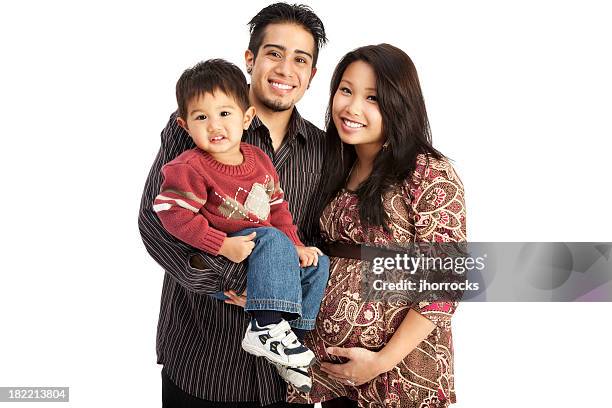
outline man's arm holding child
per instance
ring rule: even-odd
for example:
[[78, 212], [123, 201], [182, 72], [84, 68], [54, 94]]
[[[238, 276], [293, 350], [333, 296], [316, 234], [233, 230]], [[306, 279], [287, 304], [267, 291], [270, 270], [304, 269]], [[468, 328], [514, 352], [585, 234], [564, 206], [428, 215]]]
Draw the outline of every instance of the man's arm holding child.
[[176, 122], [176, 114], [173, 113], [167, 126], [162, 132], [162, 143], [145, 184], [139, 215], [139, 229], [146, 248], [155, 261], [183, 286], [192, 291], [205, 294], [232, 288], [240, 292], [246, 287], [246, 265], [242, 263], [234, 263], [223, 257], [210, 255], [199, 251], [181, 242], [166, 231], [153, 209], [154, 198], [159, 194], [162, 181], [161, 169], [163, 165], [173, 159], [185, 149], [193, 147], [189, 136]]

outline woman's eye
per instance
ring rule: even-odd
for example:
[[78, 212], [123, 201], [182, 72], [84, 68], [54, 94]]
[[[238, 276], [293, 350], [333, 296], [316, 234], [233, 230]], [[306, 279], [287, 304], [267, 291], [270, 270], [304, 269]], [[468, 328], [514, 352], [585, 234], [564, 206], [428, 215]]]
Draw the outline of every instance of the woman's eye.
[[220, 114], [220, 116], [225, 117], [230, 115], [230, 112], [224, 111], [223, 110]]
[[199, 120], [205, 120], [207, 117], [206, 116], [202, 114], [203, 115], [199, 115], [194, 119]]
[[371, 95], [366, 98], [371, 101], [377, 102], [378, 98], [377, 100], [377, 96], [373, 95]]
[[340, 92], [344, 94], [349, 95], [351, 94], [351, 90], [349, 88], [345, 87], [341, 87], [340, 89], [339, 87]]

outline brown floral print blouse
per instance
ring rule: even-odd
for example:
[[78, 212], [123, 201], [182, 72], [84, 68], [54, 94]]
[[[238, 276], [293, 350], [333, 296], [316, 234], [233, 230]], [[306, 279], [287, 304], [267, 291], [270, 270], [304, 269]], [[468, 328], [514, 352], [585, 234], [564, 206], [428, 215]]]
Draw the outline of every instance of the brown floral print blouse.
[[[411, 308], [431, 320], [436, 326], [432, 333], [391, 370], [358, 387], [352, 387], [332, 380], [321, 371], [318, 363], [312, 367], [313, 385], [311, 392], [307, 396], [289, 386], [288, 402], [319, 402], [345, 396], [357, 401], [360, 407], [446, 407], [455, 401], [451, 318], [457, 306], [456, 302], [421, 302], [413, 305], [401, 300], [370, 301], [362, 299], [360, 291], [362, 260], [332, 257], [329, 280], [315, 328], [306, 338], [306, 343], [315, 353], [319, 361], [339, 362], [337, 358], [326, 353], [325, 347], [360, 347], [377, 351], [384, 347]], [[369, 245], [399, 249], [413, 242], [458, 242], [466, 240], [466, 216], [463, 184], [447, 160], [436, 160], [419, 154], [415, 171], [409, 179], [389, 190], [384, 196], [384, 207], [389, 217], [389, 233], [380, 228], [363, 228], [360, 222], [357, 195], [347, 190], [342, 190], [326, 208], [320, 220], [323, 235], [326, 241]]]

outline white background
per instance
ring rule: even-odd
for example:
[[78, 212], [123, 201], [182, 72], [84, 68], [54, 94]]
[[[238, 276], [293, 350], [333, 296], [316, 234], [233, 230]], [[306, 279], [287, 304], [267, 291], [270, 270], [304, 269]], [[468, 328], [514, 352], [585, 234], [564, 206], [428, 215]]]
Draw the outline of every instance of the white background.
[[[163, 272], [147, 255], [136, 227], [141, 188], [159, 145], [159, 134], [175, 107], [174, 85], [182, 70], [202, 59], [221, 56], [243, 66], [242, 57], [248, 42], [247, 21], [268, 2], [116, 2], [21, 1], [0, 5], [0, 48], [1, 176], [0, 386], [70, 386], [70, 407], [161, 406], [160, 369], [155, 363], [155, 334]], [[322, 127], [331, 71], [342, 54], [358, 46], [387, 41], [405, 50], [417, 65], [432, 127], [435, 145], [453, 160], [466, 186], [469, 236], [471, 241], [611, 241], [610, 192], [610, 106], [612, 61], [610, 55], [610, 15], [602, 2], [369, 1], [333, 2], [328, 0], [308, 2], [324, 21], [331, 42], [321, 53], [317, 77], [299, 107], [302, 115]], [[606, 352], [612, 304], [471, 304], [463, 304], [454, 319], [458, 408], [603, 405], [608, 401], [611, 353]]]

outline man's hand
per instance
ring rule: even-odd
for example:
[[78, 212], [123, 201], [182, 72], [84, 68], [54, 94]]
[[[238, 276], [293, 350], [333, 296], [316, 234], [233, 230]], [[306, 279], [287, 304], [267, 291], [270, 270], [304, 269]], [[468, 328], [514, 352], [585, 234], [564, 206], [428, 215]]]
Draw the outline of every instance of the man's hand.
[[219, 255], [223, 255], [232, 262], [239, 263], [246, 259], [251, 253], [255, 245], [253, 240], [256, 236], [256, 232], [253, 232], [246, 236], [226, 237], [219, 251]]
[[315, 247], [296, 246], [296, 248], [301, 267], [305, 267], [313, 265], [316, 266], [318, 265], [318, 256], [323, 255], [322, 251]]

